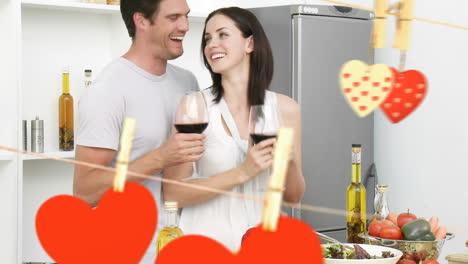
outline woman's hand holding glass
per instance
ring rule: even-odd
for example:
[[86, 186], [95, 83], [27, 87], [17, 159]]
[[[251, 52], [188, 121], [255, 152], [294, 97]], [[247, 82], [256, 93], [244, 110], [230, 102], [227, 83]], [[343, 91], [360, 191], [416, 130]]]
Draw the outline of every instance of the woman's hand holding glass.
[[[262, 170], [257, 172], [257, 175], [265, 170], [270, 174], [270, 168], [272, 164], [274, 143], [276, 140], [277, 132], [280, 125], [280, 117], [275, 106], [262, 104], [264, 105], [252, 105], [250, 109], [249, 120], [249, 132], [251, 140], [254, 145], [250, 148], [248, 157], [252, 151], [252, 156], [258, 164], [262, 166], [256, 166]], [[265, 158], [266, 149], [269, 149], [268, 157], [269, 161], [266, 163], [262, 162]], [[263, 158], [257, 158], [259, 154]], [[257, 149], [261, 153], [257, 154]]]
[[269, 138], [271, 139], [264, 140], [259, 143], [254, 145], [249, 148], [245, 161], [239, 166], [246, 178], [242, 181], [246, 182], [257, 176], [270, 167], [271, 167], [273, 161], [273, 157], [274, 143], [276, 142], [276, 138]]

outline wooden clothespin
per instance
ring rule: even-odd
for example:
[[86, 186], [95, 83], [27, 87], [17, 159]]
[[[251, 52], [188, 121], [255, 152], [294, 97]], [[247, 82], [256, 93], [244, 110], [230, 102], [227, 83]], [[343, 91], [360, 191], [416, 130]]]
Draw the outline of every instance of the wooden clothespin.
[[411, 23], [413, 19], [414, 0], [401, 0], [394, 6], [388, 10], [396, 9], [398, 10], [398, 14], [397, 29], [396, 33], [393, 47], [399, 49], [400, 49], [400, 56], [399, 71], [402, 72], [404, 71], [406, 60], [406, 53], [409, 48], [409, 40], [411, 28]]
[[127, 171], [128, 167], [130, 153], [132, 145], [132, 140], [134, 135], [135, 127], [135, 123], [136, 123], [135, 119], [129, 118], [125, 118], [123, 125], [123, 130], [121, 135], [120, 144], [120, 149], [117, 160], [116, 167], [116, 173], [114, 177], [114, 184], [113, 184], [115, 192], [123, 192], [125, 184]]
[[383, 48], [385, 47], [386, 25], [386, 16], [387, 0], [375, 0], [375, 16], [373, 32], [372, 37], [372, 43], [374, 48]]
[[402, 50], [408, 50], [409, 46], [409, 40], [411, 28], [411, 23], [413, 19], [414, 0], [401, 0], [398, 6], [399, 11], [398, 14], [397, 29], [396, 33], [393, 47]]
[[283, 195], [285, 180], [288, 167], [290, 152], [292, 148], [294, 132], [293, 128], [280, 128], [278, 131], [277, 141], [275, 147], [272, 173], [270, 177], [269, 187], [267, 191], [262, 217], [263, 229], [269, 231], [276, 231], [278, 220], [280, 213]]

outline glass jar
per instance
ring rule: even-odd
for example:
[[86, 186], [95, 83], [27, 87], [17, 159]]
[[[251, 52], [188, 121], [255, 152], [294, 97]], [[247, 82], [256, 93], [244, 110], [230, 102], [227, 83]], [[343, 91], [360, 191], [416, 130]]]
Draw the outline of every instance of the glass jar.
[[374, 207], [375, 211], [373, 219], [384, 221], [387, 216], [390, 212], [388, 203], [387, 198], [387, 193], [388, 185], [386, 184], [377, 184], [375, 187], [375, 192]]

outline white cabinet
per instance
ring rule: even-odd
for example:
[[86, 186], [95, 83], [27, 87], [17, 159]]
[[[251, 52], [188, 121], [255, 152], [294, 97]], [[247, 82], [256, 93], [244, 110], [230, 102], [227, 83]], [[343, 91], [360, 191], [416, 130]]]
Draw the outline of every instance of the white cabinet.
[[[44, 153], [51, 156], [73, 159], [75, 152], [62, 152], [58, 150], [58, 98], [61, 93], [61, 73], [64, 65], [70, 65], [70, 91], [75, 101], [75, 123], [78, 117], [76, 113], [77, 103], [84, 89], [84, 69], [93, 69], [93, 78], [113, 59], [121, 55], [127, 50], [131, 43], [122, 20], [119, 7], [110, 5], [82, 3], [78, 1], [62, 0], [2, 0], [0, 4], [0, 24], [3, 30], [3, 36], [0, 45], [1, 58], [0, 63], [0, 145], [15, 148], [22, 148], [22, 120], [28, 120], [28, 130], [30, 130], [30, 121], [37, 116], [44, 121]], [[0, 263], [52, 262], [39, 244], [35, 230], [35, 215], [40, 205], [49, 198], [61, 194], [72, 194], [73, 166], [69, 164], [0, 150], [0, 249]], [[213, 1], [203, 1], [198, 4], [188, 1], [192, 8], [190, 15], [190, 30], [184, 41], [185, 55], [172, 62], [190, 70], [198, 77], [200, 87], [207, 87], [210, 82], [210, 76], [204, 68], [199, 52], [204, 18], [211, 8]]]

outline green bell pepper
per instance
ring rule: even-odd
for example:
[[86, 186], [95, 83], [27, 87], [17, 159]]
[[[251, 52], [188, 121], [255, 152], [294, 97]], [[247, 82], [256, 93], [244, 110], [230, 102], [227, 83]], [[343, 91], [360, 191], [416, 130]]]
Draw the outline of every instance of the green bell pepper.
[[405, 224], [402, 228], [402, 232], [405, 240], [416, 241], [431, 241], [435, 240], [434, 234], [431, 232], [431, 228], [429, 222], [423, 219], [418, 219]]
[[433, 241], [435, 240], [435, 236], [433, 232], [430, 232], [428, 233], [422, 237], [416, 239], [416, 241]]

